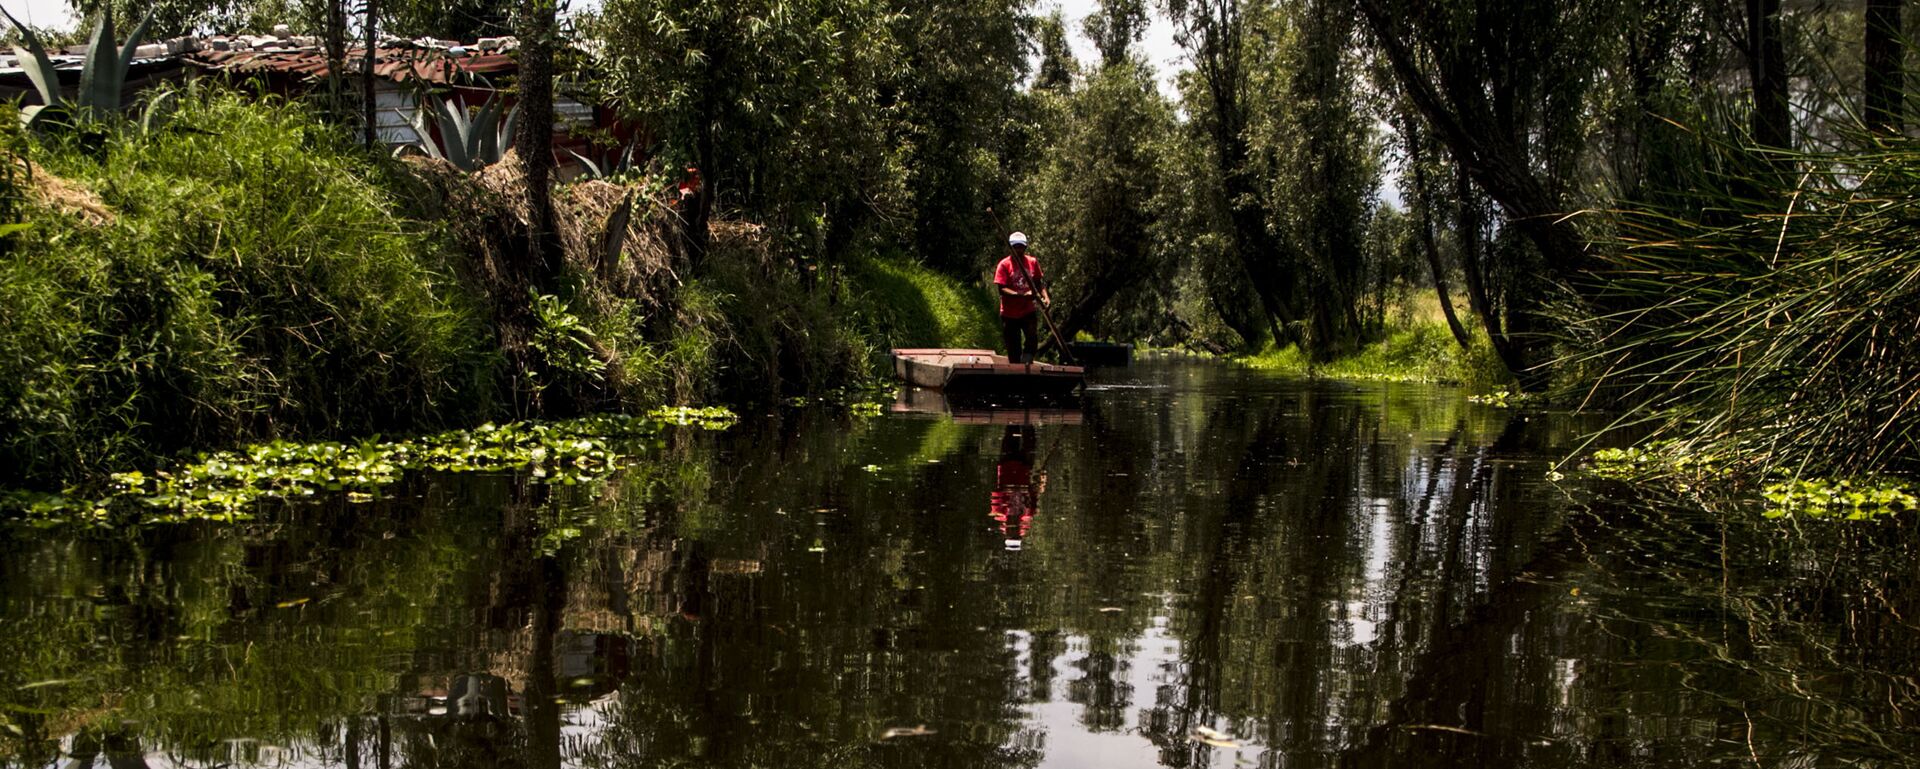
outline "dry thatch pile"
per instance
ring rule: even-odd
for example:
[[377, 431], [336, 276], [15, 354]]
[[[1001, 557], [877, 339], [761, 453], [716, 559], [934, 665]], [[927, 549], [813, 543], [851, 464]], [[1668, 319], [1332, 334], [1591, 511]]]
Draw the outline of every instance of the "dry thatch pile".
[[94, 192], [86, 187], [55, 175], [22, 157], [15, 155], [13, 161], [15, 174], [28, 180], [27, 191], [30, 199], [59, 211], [76, 216], [89, 226], [102, 226], [113, 221], [116, 215]]

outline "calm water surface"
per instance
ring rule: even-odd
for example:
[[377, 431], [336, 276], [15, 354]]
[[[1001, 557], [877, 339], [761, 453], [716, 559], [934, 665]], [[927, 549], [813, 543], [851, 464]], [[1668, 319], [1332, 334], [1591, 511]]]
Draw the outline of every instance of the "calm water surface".
[[620, 478], [591, 486], [545, 487], [517, 477], [419, 476], [371, 504], [337, 500], [263, 511], [257, 522], [94, 534], [16, 529], [0, 532], [0, 766], [174, 766], [887, 767], [1902, 766], [1919, 753], [1920, 539], [1911, 520], [1770, 522], [1751, 510], [1715, 510], [1549, 473], [1592, 424], [1470, 403], [1452, 388], [1300, 382], [1205, 363], [1151, 362], [1105, 377], [1078, 414], [751, 415], [725, 434], [678, 433]]

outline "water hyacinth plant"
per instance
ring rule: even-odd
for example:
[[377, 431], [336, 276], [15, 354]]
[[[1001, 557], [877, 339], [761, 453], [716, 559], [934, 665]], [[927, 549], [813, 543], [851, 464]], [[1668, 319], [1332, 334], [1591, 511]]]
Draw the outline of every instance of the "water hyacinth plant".
[[116, 37], [112, 13], [102, 14], [92, 34], [77, 93], [70, 97], [61, 86], [55, 66], [44, 46], [32, 29], [0, 8], [0, 12], [15, 27], [26, 45], [14, 47], [20, 65], [32, 83], [41, 103], [23, 107], [19, 113], [24, 125], [33, 128], [44, 126], [43, 116], [65, 112], [69, 117], [91, 120], [118, 113], [125, 105], [123, 94], [125, 80], [137, 48], [149, 25], [150, 17], [137, 24], [123, 45], [116, 49]]
[[145, 522], [248, 518], [255, 504], [266, 498], [297, 499], [329, 492], [347, 492], [350, 499], [367, 500], [374, 492], [398, 482], [407, 471], [462, 473], [524, 471], [535, 481], [562, 485], [604, 479], [634, 459], [627, 447], [671, 424], [718, 431], [732, 425], [737, 417], [726, 408], [660, 408], [645, 416], [601, 415], [557, 422], [516, 422], [441, 433], [408, 440], [351, 443], [274, 441], [202, 456], [193, 462], [159, 472], [134, 471], [111, 474], [109, 492], [101, 497], [14, 492], [0, 497], [0, 511], [43, 523], [106, 522], [121, 514]]

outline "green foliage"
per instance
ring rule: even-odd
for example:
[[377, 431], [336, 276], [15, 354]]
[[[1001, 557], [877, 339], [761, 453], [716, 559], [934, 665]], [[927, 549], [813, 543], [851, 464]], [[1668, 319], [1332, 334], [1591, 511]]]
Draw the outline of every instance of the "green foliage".
[[513, 34], [512, 15], [520, 3], [516, 0], [381, 0], [380, 7], [383, 31], [408, 39], [427, 36], [439, 39], [472, 42], [481, 37]]
[[595, 335], [579, 318], [571, 313], [566, 303], [554, 296], [536, 294], [529, 297], [535, 318], [534, 333], [529, 345], [540, 354], [545, 364], [551, 369], [572, 376], [600, 380], [606, 371], [606, 362], [599, 357], [594, 349]]
[[1585, 305], [1569, 310], [1568, 343], [1581, 352], [1568, 359], [1593, 379], [1596, 396], [1628, 407], [1695, 452], [1737, 457], [1752, 470], [1789, 466], [1813, 474], [1909, 470], [1920, 466], [1920, 414], [1913, 396], [1920, 369], [1920, 268], [1911, 256], [1920, 245], [1912, 224], [1920, 209], [1920, 141], [1895, 137], [1868, 151], [1777, 156], [1801, 170], [1789, 179], [1751, 161], [1743, 149], [1706, 138], [1692, 190], [1625, 207], [1617, 213], [1614, 247]]
[[1366, 248], [1381, 175], [1379, 145], [1358, 80], [1359, 59], [1350, 55], [1356, 32], [1352, 7], [1342, 0], [1312, 0], [1248, 10], [1256, 32], [1271, 42], [1250, 49], [1250, 157], [1246, 171], [1259, 177], [1263, 194], [1261, 205], [1269, 229], [1279, 234], [1275, 273], [1292, 277], [1280, 289], [1299, 325], [1301, 343], [1318, 361], [1349, 352], [1379, 328], [1378, 319], [1361, 315], [1376, 274], [1381, 271], [1379, 255]]
[[267, 30], [253, 23], [257, 10], [269, 10], [274, 3], [257, 0], [73, 0], [72, 8], [83, 18], [97, 23], [106, 19], [144, 17], [150, 19], [153, 33], [158, 38], [168, 38], [208, 31], [223, 33]]
[[900, 65], [900, 51], [889, 27], [898, 17], [882, 0], [760, 0], [720, 3], [691, 0], [612, 0], [578, 24], [596, 42], [595, 85], [608, 102], [649, 127], [662, 143], [651, 150], [674, 167], [698, 166], [707, 193], [721, 206], [771, 228], [779, 253], [803, 264], [841, 257], [875, 213], [891, 210], [902, 192], [899, 157], [884, 135], [890, 114], [880, 92]]
[[1032, 175], [1018, 189], [1013, 227], [1026, 230], [1034, 240], [1033, 250], [1049, 274], [1062, 333], [1071, 336], [1082, 330], [1129, 339], [1145, 337], [1165, 327], [1172, 275], [1182, 260], [1161, 225], [1165, 141], [1177, 130], [1173, 108], [1160, 93], [1146, 64], [1129, 59], [1101, 68], [1080, 88], [1064, 93], [1035, 93], [1034, 100], [1046, 142]]
[[0, 266], [0, 399], [0, 473], [7, 480], [69, 478], [142, 461], [155, 452], [286, 431], [401, 429], [488, 408], [493, 359], [474, 305], [451, 276], [433, 226], [404, 219], [394, 195], [377, 182], [387, 172], [298, 105], [197, 90], [183, 97], [173, 118], [159, 131], [114, 131], [99, 152], [59, 140], [34, 149], [36, 170], [73, 196], [96, 197], [106, 217], [90, 219], [43, 198], [24, 211], [31, 229], [14, 235], [14, 251]]
[[759, 228], [745, 227], [741, 234], [719, 239], [701, 272], [683, 292], [689, 297], [686, 312], [699, 321], [687, 324], [682, 343], [704, 349], [710, 357], [711, 385], [725, 399], [767, 403], [784, 396], [825, 391], [866, 375], [871, 352], [830, 290], [811, 287], [775, 256]]

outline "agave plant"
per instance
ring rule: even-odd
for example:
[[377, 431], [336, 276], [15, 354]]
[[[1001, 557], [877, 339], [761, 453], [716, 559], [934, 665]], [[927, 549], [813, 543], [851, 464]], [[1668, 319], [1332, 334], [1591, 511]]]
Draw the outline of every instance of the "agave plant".
[[417, 147], [429, 156], [445, 160], [463, 171], [473, 172], [499, 161], [512, 144], [519, 112], [517, 105], [501, 113], [501, 99], [491, 97], [470, 119], [463, 107], [452, 98], [428, 98], [440, 138], [439, 145], [429, 138], [425, 105], [413, 115], [413, 126], [420, 137]]
[[634, 167], [634, 159], [636, 155], [636, 145], [630, 144], [618, 152], [603, 156], [597, 161], [570, 149], [566, 151], [582, 164], [583, 176], [590, 179], [605, 179], [631, 171]]
[[111, 14], [103, 14], [94, 30], [84, 62], [78, 92], [70, 98], [62, 88], [53, 63], [44, 46], [30, 28], [0, 8], [0, 12], [19, 31], [26, 45], [14, 47], [20, 62], [40, 97], [41, 104], [23, 107], [20, 118], [27, 127], [35, 127], [49, 110], [64, 111], [77, 116], [101, 116], [116, 113], [124, 107], [122, 93], [126, 77], [140, 40], [148, 27], [151, 17], [142, 20], [119, 49], [113, 48], [116, 37]]

